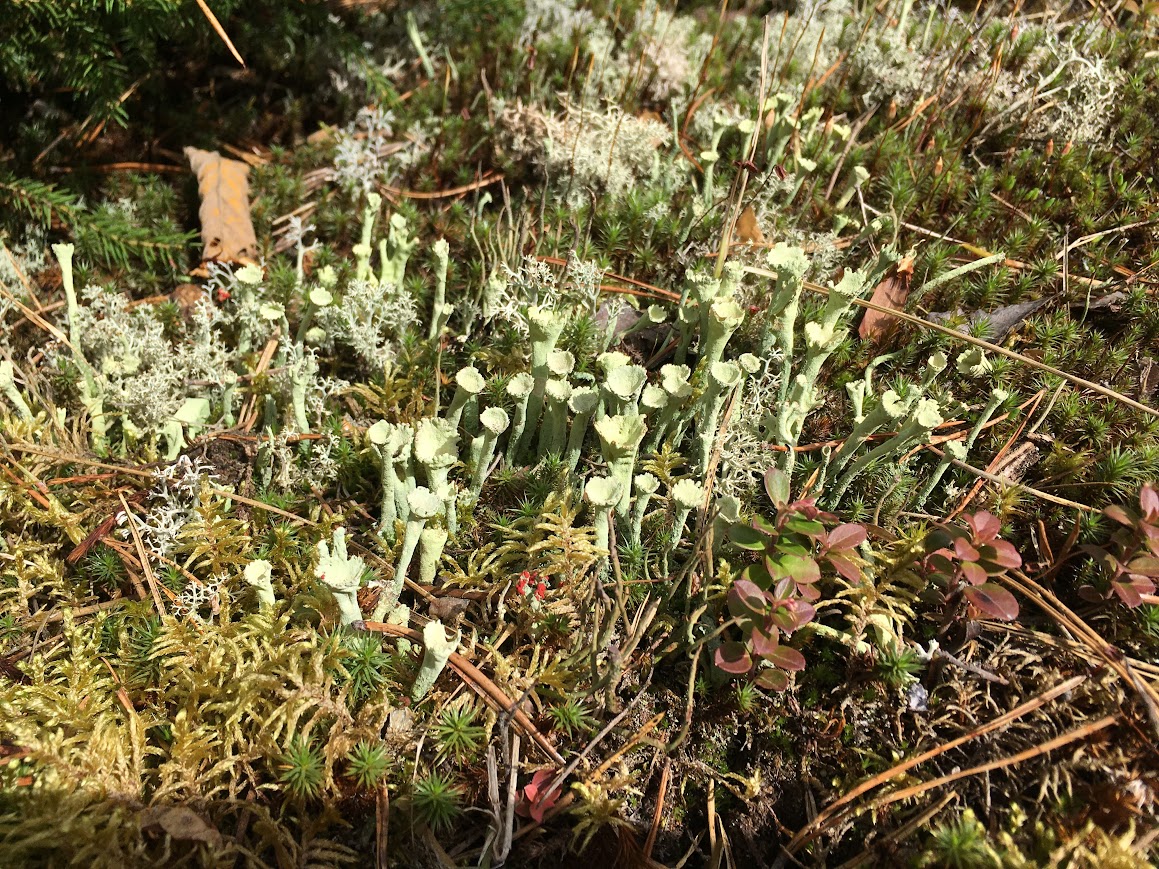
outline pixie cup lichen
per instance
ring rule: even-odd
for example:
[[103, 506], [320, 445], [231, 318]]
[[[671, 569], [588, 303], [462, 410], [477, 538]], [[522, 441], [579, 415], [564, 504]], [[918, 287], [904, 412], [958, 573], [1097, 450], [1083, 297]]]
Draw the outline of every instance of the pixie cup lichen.
[[314, 573], [330, 590], [338, 605], [342, 625], [349, 626], [364, 619], [357, 601], [357, 594], [366, 565], [361, 556], [348, 556], [345, 527], [338, 527], [332, 533], [333, 551], [324, 539], [316, 545], [319, 559]]

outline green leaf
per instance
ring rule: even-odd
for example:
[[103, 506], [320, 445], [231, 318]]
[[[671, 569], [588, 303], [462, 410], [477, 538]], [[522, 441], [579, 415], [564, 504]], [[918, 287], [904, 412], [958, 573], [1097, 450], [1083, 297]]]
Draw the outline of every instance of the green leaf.
[[739, 524], [732, 526], [729, 530], [729, 536], [732, 543], [740, 548], [752, 551], [764, 551], [768, 537], [751, 527]]

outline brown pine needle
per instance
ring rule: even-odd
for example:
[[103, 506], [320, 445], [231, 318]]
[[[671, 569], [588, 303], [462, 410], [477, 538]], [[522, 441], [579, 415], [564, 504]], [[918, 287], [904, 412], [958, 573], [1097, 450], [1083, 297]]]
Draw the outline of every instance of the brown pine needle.
[[239, 64], [244, 68], [246, 64], [217, 18], [204, 0], [196, 0], [197, 4], [213, 29]]

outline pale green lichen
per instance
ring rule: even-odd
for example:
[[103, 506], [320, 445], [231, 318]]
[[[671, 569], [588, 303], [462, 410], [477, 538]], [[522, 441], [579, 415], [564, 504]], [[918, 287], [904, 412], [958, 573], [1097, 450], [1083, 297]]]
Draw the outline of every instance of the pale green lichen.
[[364, 561], [360, 556], [348, 556], [345, 528], [339, 527], [334, 530], [332, 535], [333, 551], [324, 539], [317, 544], [318, 562], [315, 568], [315, 574], [330, 590], [338, 605], [342, 624], [348, 626], [363, 620], [362, 614], [357, 601], [357, 594], [366, 566]]

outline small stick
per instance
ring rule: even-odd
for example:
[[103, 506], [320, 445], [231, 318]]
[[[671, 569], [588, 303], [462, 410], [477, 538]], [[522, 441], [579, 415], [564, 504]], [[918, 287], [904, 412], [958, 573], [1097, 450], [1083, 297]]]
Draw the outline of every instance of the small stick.
[[389, 793], [386, 784], [382, 783], [377, 790], [376, 795], [375, 855], [375, 863], [376, 869], [387, 869], [388, 865], [387, 854], [389, 823]]
[[649, 834], [645, 843], [643, 852], [645, 860], [650, 860], [651, 858], [660, 827], [664, 808], [671, 771], [672, 763], [671, 758], [667, 758], [662, 769], [656, 805]]
[[[511, 715], [516, 724], [522, 728], [548, 757], [558, 765], [563, 765], [564, 760], [552, 743], [537, 729], [524, 711], [511, 701], [499, 687], [462, 655], [456, 652], [451, 654], [449, 662], [464, 680], [485, 700], [489, 700], [502, 711]], [[421, 644], [423, 640], [421, 632], [402, 626], [372, 621], [361, 622], [363, 630], [385, 633], [397, 637], [404, 637]]]

